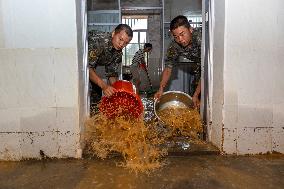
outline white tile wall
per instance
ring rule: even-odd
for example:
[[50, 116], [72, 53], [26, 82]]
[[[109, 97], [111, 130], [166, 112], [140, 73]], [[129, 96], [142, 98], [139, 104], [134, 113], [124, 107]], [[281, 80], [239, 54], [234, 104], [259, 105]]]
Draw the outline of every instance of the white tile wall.
[[21, 127], [20, 125], [20, 121], [21, 111], [19, 109], [15, 109], [11, 108], [12, 109], [0, 109], [0, 113], [1, 117], [0, 122], [0, 132], [16, 132], [20, 131]]
[[[228, 105], [237, 106], [239, 101], [238, 96], [239, 96], [238, 91], [238, 89], [235, 84], [233, 80], [231, 79], [228, 81], [227, 79], [224, 83], [226, 92], [224, 96], [225, 96], [225, 104]], [[233, 77], [233, 75], [230, 76]]]
[[283, 103], [275, 104], [274, 103], [273, 110], [273, 124], [272, 124], [274, 128], [280, 128], [284, 126], [284, 101]]
[[78, 110], [75, 108], [68, 108], [63, 107], [63, 108], [58, 107], [57, 109], [56, 107], [56, 118], [55, 120], [56, 124], [56, 128], [61, 132], [66, 132], [68, 131], [74, 133], [79, 133], [79, 127], [77, 127], [79, 123], [78, 122], [79, 118], [78, 117]]
[[228, 154], [236, 154], [237, 152], [237, 128], [233, 128], [227, 129], [229, 128], [224, 128], [224, 134], [223, 147], [223, 151]]
[[[269, 62], [259, 60], [255, 57], [251, 58], [252, 54], [250, 53], [248, 48], [245, 48], [243, 54], [247, 54], [247, 57], [240, 58], [245, 60], [243, 60], [238, 63], [235, 68], [236, 69], [242, 72], [235, 76], [238, 82], [237, 86], [238, 88], [238, 99], [239, 104], [267, 104], [272, 103], [272, 99], [273, 93], [268, 91], [273, 91], [273, 87], [272, 83], [273, 79], [273, 76], [269, 70], [270, 70], [273, 65], [267, 64]], [[250, 59], [252, 60], [246, 60], [245, 58]], [[256, 54], [253, 56], [257, 56]]]
[[[53, 49], [15, 49], [13, 53], [15, 60], [15, 69], [10, 74], [14, 73], [14, 77], [12, 77], [10, 82], [13, 86], [17, 88], [18, 92], [18, 99], [19, 101], [17, 107], [32, 107], [30, 108], [39, 107], [55, 107], [55, 87], [54, 83], [55, 75], [55, 70], [53, 60], [53, 56], [54, 52]], [[13, 99], [8, 100], [12, 101]]]
[[284, 153], [284, 142], [283, 138], [284, 134], [284, 126], [276, 128], [274, 128], [272, 130], [272, 151], [281, 152], [279, 153]]
[[[284, 37], [282, 20], [284, 20], [283, 7], [284, 3], [280, 0], [266, 1], [261, 1], [263, 6], [255, 6], [256, 1], [247, 2], [245, 0], [226, 2], [225, 13], [226, 11], [225, 30], [225, 38], [224, 89], [224, 126], [229, 129], [224, 131], [224, 149], [229, 152], [234, 152], [235, 148], [231, 143], [231, 129], [237, 128], [237, 152], [238, 154], [271, 152], [274, 148], [283, 153], [283, 145], [284, 137], [283, 133], [284, 109], [284, 84], [283, 79], [284, 67], [283, 62], [284, 54], [282, 53], [284, 49], [283, 41]], [[264, 23], [269, 23], [269, 27], [262, 28]], [[242, 14], [238, 14], [239, 10], [242, 10]], [[215, 58], [221, 55], [215, 54]], [[216, 7], [216, 13], [219, 7]], [[241, 31], [236, 28], [242, 28]]]
[[45, 132], [54, 131], [58, 130], [56, 123], [55, 125], [56, 115], [56, 108], [41, 108], [43, 109], [35, 108], [24, 108], [26, 109], [21, 109], [19, 116], [20, 120], [20, 131], [23, 132]]
[[272, 126], [273, 118], [273, 114], [272, 105], [268, 104], [259, 105], [255, 105], [251, 104], [252, 105], [239, 105], [238, 110], [238, 122], [240, 127], [245, 125], [249, 125], [249, 127], [255, 127], [253, 126], [262, 127], [270, 127]]
[[17, 133], [13, 132], [1, 133], [0, 131], [0, 159], [3, 160], [17, 160], [21, 159], [21, 151], [20, 147], [21, 135]]
[[77, 157], [77, 151], [80, 147], [79, 141], [80, 137], [81, 136], [77, 133], [66, 131], [68, 132], [62, 132], [58, 133], [58, 142], [59, 146], [58, 151], [60, 155], [60, 157]]
[[53, 62], [54, 60], [55, 75], [54, 79], [55, 89], [55, 95], [54, 93], [56, 105], [58, 107], [73, 107], [78, 105], [78, 85], [79, 83], [78, 78], [79, 71], [78, 73], [78, 68], [76, 54], [76, 49], [74, 48], [70, 48], [68, 49], [55, 49], [54, 52], [54, 57]]
[[237, 148], [237, 153], [240, 154], [253, 154], [271, 152], [272, 148], [272, 129], [270, 128], [260, 128], [254, 127], [256, 128], [238, 128]]
[[22, 133], [21, 134], [21, 139], [20, 143], [21, 155], [24, 158], [40, 158], [40, 150], [42, 150], [46, 156], [50, 157], [57, 157], [59, 156], [58, 147], [59, 149], [58, 141], [58, 137], [57, 132], [24, 132]]
[[239, 117], [238, 112], [239, 112], [238, 109], [238, 105], [225, 105], [224, 108], [224, 113], [225, 111], [224, 118], [224, 124], [226, 128], [230, 129], [237, 128], [238, 126], [238, 120], [239, 122], [238, 117]]
[[[217, 147], [220, 149], [222, 149], [222, 140], [223, 134], [222, 129], [223, 125], [220, 123], [221, 124], [216, 124], [211, 126], [208, 132], [210, 136], [209, 135], [209, 140]], [[221, 133], [220, 131], [221, 129]]]
[[75, 9], [75, 1], [64, 0], [58, 1], [53, 0], [41, 1], [37, 1], [27, 0], [23, 1], [13, 0], [7, 1], [1, 0], [1, 17], [3, 21], [3, 34], [0, 38], [4, 40], [3, 46], [7, 48], [44, 48], [57, 47], [64, 48], [76, 45], [76, 34], [75, 19], [76, 14]]
[[76, 12], [75, 1], [65, 0], [59, 0], [61, 1], [54, 0], [50, 0], [48, 1], [49, 15], [49, 20], [50, 28], [49, 26], [51, 38], [51, 46], [53, 47], [62, 48], [66, 49], [64, 48], [76, 47], [77, 43], [76, 39], [77, 35], [76, 27], [74, 27], [76, 22]]
[[[284, 102], [284, 97], [283, 99], [284, 93], [283, 95], [284, 87], [283, 77], [284, 67], [283, 61], [284, 59], [284, 55], [283, 51], [284, 47], [284, 40], [282, 39], [280, 39], [278, 40], [283, 42], [282, 47], [280, 44], [279, 47], [277, 50], [278, 54], [276, 56], [278, 60], [278, 61], [271, 69], [271, 70], [273, 73], [273, 79], [271, 82], [272, 87], [273, 85], [273, 89], [271, 92], [273, 95], [273, 103], [277, 105], [279, 104], [283, 104]], [[283, 38], [284, 38], [284, 33], [282, 37]]]
[[51, 157], [77, 157], [76, 150], [80, 148], [79, 141], [80, 137], [79, 118], [79, 93], [78, 89], [79, 83], [78, 78], [79, 78], [77, 50], [76, 12], [75, 1], [64, 0], [60, 1], [51, 0], [41, 1], [34, 1], [30, 0], [24, 1], [12, 0], [10, 1], [0, 0], [1, 21], [0, 26], [0, 129], [0, 159], [8, 160], [9, 159], [18, 160], [22, 158], [40, 158], [39, 150], [43, 150], [45, 154]]
[[17, 81], [18, 83], [19, 79], [15, 71], [17, 69], [17, 65], [15, 59], [15, 52], [14, 50], [6, 49], [0, 49], [0, 67], [1, 65], [0, 74], [0, 109], [11, 108], [19, 107], [18, 106], [20, 102], [19, 98], [20, 96], [20, 90], [17, 86]]

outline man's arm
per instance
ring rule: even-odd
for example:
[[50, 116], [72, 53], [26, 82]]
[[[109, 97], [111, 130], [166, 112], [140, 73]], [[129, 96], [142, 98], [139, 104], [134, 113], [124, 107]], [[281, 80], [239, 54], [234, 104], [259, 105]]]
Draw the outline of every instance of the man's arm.
[[167, 67], [163, 70], [162, 74], [162, 78], [160, 84], [159, 90], [155, 93], [154, 97], [155, 99], [159, 99], [160, 97], [163, 93], [164, 89], [168, 82], [170, 78], [172, 69], [173, 68]]
[[174, 42], [172, 42], [169, 46], [168, 50], [167, 51], [165, 62], [165, 68], [162, 73], [162, 76], [159, 89], [155, 94], [154, 97], [155, 99], [159, 99], [160, 97], [163, 93], [164, 89], [166, 86], [169, 80], [171, 75], [172, 69], [178, 57], [178, 52], [175, 46]]
[[201, 80], [199, 80], [198, 85], [196, 88], [196, 89], [192, 98], [193, 102], [195, 107], [199, 108], [200, 106], [199, 96], [201, 92]]
[[107, 83], [102, 80], [97, 74], [95, 68], [96, 63], [103, 50], [104, 47], [102, 45], [100, 41], [100, 38], [97, 31], [90, 31], [88, 35], [88, 40], [89, 50], [88, 54], [89, 66], [89, 79], [94, 83], [98, 85], [103, 91], [106, 96], [109, 96], [113, 94], [113, 89], [109, 88], [111, 87], [107, 85]]
[[94, 69], [90, 68], [89, 71], [89, 77], [91, 81], [95, 83], [100, 87], [102, 88], [104, 94], [109, 97], [110, 96], [114, 93], [115, 93], [116, 90], [112, 87], [110, 86], [101, 79], [96, 73]]

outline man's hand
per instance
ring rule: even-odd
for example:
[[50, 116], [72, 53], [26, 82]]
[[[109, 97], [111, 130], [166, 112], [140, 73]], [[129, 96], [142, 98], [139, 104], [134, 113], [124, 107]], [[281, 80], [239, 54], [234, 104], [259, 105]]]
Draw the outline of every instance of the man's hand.
[[106, 86], [102, 88], [104, 95], [108, 97], [112, 96], [117, 90], [111, 86], [110, 85], [106, 85]]
[[168, 67], [167, 67], [163, 70], [162, 75], [162, 79], [161, 79], [159, 91], [156, 92], [154, 96], [155, 99], [159, 99], [163, 93], [165, 87], [171, 75], [171, 72], [172, 68]]
[[155, 93], [154, 98], [155, 99], [159, 99], [163, 93], [163, 88], [161, 88]]
[[192, 98], [192, 100], [194, 104], [195, 108], [199, 109], [200, 107], [200, 102], [198, 96], [195, 96], [195, 94]]

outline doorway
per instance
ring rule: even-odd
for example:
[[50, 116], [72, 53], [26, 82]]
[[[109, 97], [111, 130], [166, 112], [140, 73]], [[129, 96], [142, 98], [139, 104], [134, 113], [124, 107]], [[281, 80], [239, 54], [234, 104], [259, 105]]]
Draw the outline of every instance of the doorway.
[[[122, 7], [119, 6], [119, 9], [115, 11], [113, 10], [97, 10], [97, 14], [102, 14], [105, 16], [94, 16], [94, 19], [101, 18], [105, 18], [107, 14], [114, 14], [110, 17], [111, 22], [107, 23], [106, 22], [98, 24], [99, 28], [104, 28], [105, 31], [111, 31], [118, 23], [132, 21], [126, 19], [147, 19], [147, 21], [151, 20], [154, 24], [156, 28], [155, 31], [159, 30], [159, 36], [165, 37], [161, 38], [154, 37], [151, 30], [151, 37], [147, 34], [149, 34], [148, 22], [147, 24], [147, 28], [138, 28], [133, 32], [136, 32], [137, 37], [137, 41], [133, 42], [133, 45], [137, 48], [141, 47], [142, 43], [148, 42], [153, 43], [154, 48], [150, 58], [149, 56], [149, 62], [153, 62], [153, 64], [149, 64], [151, 70], [150, 75], [154, 88], [159, 86], [159, 82], [161, 74], [161, 70], [163, 69], [163, 60], [164, 52], [166, 48], [167, 41], [164, 41], [165, 38], [170, 37], [168, 31], [167, 27], [169, 24], [166, 19], [165, 10], [167, 8], [166, 4], [170, 2], [163, 1], [163, 6], [149, 8], [146, 12], [149, 12], [149, 14], [145, 14], [144, 8], [135, 8], [135, 10], [130, 10], [130, 8]], [[202, 35], [203, 40], [202, 53], [202, 83], [203, 85], [201, 95], [202, 104], [201, 105], [201, 115], [204, 122], [205, 122], [203, 140], [208, 140], [209, 137], [208, 128], [207, 128], [210, 123], [210, 103], [212, 103], [210, 100], [210, 86], [213, 86], [210, 82], [212, 78], [211, 74], [212, 70], [208, 65], [210, 64], [210, 46], [209, 42], [210, 36], [209, 31], [210, 27], [209, 16], [210, 0], [202, 0], [202, 12], [201, 9], [198, 16], [195, 11], [194, 14], [188, 14], [187, 16], [194, 26], [200, 26], [201, 21], [202, 23]], [[126, 68], [130, 64], [131, 56], [133, 56], [133, 52], [129, 50], [131, 48], [125, 49], [123, 64]], [[174, 13], [172, 11], [169, 20], [173, 17]], [[121, 21], [116, 19], [122, 17]], [[188, 11], [184, 13], [193, 13]], [[202, 16], [202, 21], [200, 19], [201, 14]], [[136, 14], [138, 10], [140, 14]], [[121, 73], [125, 70], [121, 69]], [[85, 10], [88, 10], [87, 6]], [[87, 102], [87, 108], [89, 107]], [[88, 25], [91, 26], [90, 22]], [[175, 13], [177, 14], [181, 12]], [[149, 29], [153, 29], [152, 27]], [[87, 77], [88, 79], [88, 72]]]

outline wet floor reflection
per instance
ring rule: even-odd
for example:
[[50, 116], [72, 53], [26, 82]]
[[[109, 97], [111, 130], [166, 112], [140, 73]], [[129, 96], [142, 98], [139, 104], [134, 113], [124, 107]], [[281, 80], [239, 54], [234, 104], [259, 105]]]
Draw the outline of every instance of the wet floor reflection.
[[17, 162], [0, 162], [0, 188], [7, 189], [19, 188], [24, 189], [48, 189], [52, 188], [69, 189], [108, 188], [135, 188], [139, 189], [152, 188], [166, 188], [170, 189], [179, 188], [214, 188], [222, 189], [241, 188], [260, 189], [265, 188], [282, 189], [284, 185], [283, 178], [284, 159], [283, 155], [240, 156], [236, 156], [194, 155], [195, 156], [173, 157], [166, 157], [168, 163], [160, 169], [150, 174], [135, 174], [135, 173], [117, 166], [117, 158], [103, 160], [97, 159], [83, 159], [79, 160], [71, 159], [40, 161], [33, 160]]

